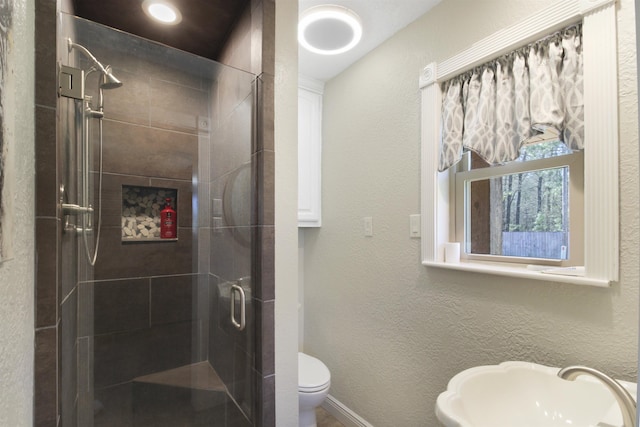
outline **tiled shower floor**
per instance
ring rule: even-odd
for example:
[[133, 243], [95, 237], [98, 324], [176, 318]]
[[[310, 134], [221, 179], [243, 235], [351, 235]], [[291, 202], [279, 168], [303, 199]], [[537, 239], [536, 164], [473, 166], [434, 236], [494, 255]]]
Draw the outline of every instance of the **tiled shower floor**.
[[131, 382], [96, 391], [96, 408], [93, 427], [228, 427], [247, 427], [251, 425], [227, 394], [226, 389], [218, 376], [207, 361], [137, 378]]
[[[207, 361], [162, 372], [139, 377], [132, 382], [96, 391], [96, 413], [94, 419], [94, 427], [249, 427], [250, 423], [244, 417], [233, 402], [228, 398], [224, 384]], [[336, 418], [320, 406], [316, 411], [317, 427], [345, 427]]]

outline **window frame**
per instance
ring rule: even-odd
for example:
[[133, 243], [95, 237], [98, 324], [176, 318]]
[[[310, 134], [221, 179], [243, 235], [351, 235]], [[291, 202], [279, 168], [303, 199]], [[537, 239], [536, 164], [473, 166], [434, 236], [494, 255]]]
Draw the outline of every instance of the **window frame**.
[[[527, 161], [515, 161], [502, 165], [471, 169], [469, 156], [465, 154], [454, 174], [452, 193], [454, 198], [455, 220], [455, 240], [461, 242], [461, 259], [480, 261], [503, 262], [554, 267], [582, 266], [584, 262], [583, 239], [584, 227], [581, 215], [572, 212], [584, 212], [583, 194], [584, 184], [583, 152], [577, 151], [569, 154]], [[569, 176], [569, 256], [567, 260], [484, 254], [475, 254], [465, 251], [469, 241], [468, 227], [470, 222], [468, 207], [470, 182], [513, 174], [557, 168], [568, 167], [570, 171]]]
[[[421, 171], [421, 202], [422, 264], [426, 266], [548, 281], [607, 287], [619, 279], [619, 262], [618, 105], [616, 11], [615, 0], [561, 0], [517, 23], [473, 44], [470, 48], [440, 63], [431, 63], [423, 69], [419, 81], [421, 92], [421, 136], [422, 148]], [[438, 173], [440, 116], [442, 99], [439, 83], [581, 20], [583, 24], [584, 95], [585, 113], [584, 190], [584, 272], [579, 276], [542, 274], [517, 263], [464, 260], [459, 263], [444, 263], [444, 243], [455, 240], [455, 210], [452, 206], [450, 187], [453, 173], [449, 170]]]

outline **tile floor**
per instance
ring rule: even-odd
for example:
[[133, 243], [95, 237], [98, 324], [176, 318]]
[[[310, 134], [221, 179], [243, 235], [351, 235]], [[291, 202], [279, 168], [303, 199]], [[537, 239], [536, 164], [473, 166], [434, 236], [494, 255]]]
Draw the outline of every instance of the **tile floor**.
[[319, 407], [316, 409], [317, 427], [343, 427], [345, 426], [341, 423], [332, 415], [323, 408]]

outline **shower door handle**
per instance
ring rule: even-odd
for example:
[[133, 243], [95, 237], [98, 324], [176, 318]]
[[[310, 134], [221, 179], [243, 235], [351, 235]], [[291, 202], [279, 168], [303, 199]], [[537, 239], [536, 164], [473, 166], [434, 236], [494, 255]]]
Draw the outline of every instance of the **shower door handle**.
[[[244, 330], [246, 325], [245, 304], [245, 293], [243, 288], [236, 284], [232, 284], [230, 292], [230, 302], [231, 306], [230, 308], [231, 322], [235, 328], [240, 331]], [[240, 295], [240, 321], [238, 322], [235, 317], [235, 308], [236, 294]]]

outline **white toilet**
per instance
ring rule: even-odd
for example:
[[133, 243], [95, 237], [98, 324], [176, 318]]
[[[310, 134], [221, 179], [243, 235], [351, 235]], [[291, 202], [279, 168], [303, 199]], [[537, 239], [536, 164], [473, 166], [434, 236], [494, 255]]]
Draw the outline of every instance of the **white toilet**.
[[300, 352], [298, 354], [298, 369], [299, 421], [299, 427], [316, 427], [316, 420], [315, 409], [324, 401], [328, 394], [330, 386], [330, 372], [324, 363], [316, 358]]

